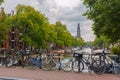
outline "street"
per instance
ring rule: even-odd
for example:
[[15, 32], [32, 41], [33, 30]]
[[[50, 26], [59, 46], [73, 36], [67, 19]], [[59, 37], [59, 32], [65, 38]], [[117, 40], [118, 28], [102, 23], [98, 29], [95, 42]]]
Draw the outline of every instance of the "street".
[[[95, 73], [90, 74], [86, 72], [80, 73], [69, 72], [57, 71], [45, 71], [37, 69], [38, 70], [29, 70], [25, 68], [18, 67], [14, 68], [8, 68], [1, 66], [0, 67], [0, 78], [3, 77], [9, 77], [20, 78], [24, 78], [20, 80], [24, 80], [25, 79], [30, 80], [120, 80], [120, 77], [118, 77], [113, 74], [107, 74], [99, 75], [93, 74]], [[20, 79], [0, 79], [1, 80], [18, 80]]]

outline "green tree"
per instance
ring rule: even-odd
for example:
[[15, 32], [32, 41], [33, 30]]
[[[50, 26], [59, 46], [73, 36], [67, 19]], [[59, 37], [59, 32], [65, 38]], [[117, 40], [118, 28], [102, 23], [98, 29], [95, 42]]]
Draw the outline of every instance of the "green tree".
[[77, 41], [77, 39], [76, 38], [72, 38], [72, 46], [77, 47], [78, 46]]
[[6, 38], [7, 34], [8, 30], [9, 30], [7, 24], [6, 26], [7, 22], [7, 18], [8, 19], [6, 14], [5, 13], [3, 8], [1, 8], [0, 17], [0, 44], [4, 45], [4, 42], [7, 37]]
[[99, 36], [101, 37], [96, 38], [93, 43], [94, 46], [97, 46], [102, 48], [103, 46], [103, 48], [108, 47], [109, 47], [110, 43], [110, 40], [103, 36]]
[[[3, 39], [6, 35], [6, 30], [7, 30], [5, 25], [4, 24], [6, 20], [6, 16], [4, 10], [3, 12], [3, 8], [0, 13], [0, 44], [2, 42], [3, 44]], [[5, 0], [0, 0], [0, 6], [4, 1]]]
[[111, 48], [111, 53], [117, 55], [119, 55], [120, 58], [120, 46], [115, 46]]
[[97, 38], [95, 39], [93, 44], [96, 46], [101, 47], [103, 47], [104, 41], [102, 38]]
[[113, 42], [115, 42], [120, 39], [120, 30], [119, 32], [120, 28], [120, 22], [119, 24], [120, 18], [120, 16], [119, 18], [120, 14], [120, 1], [118, 0], [113, 0], [115, 1], [111, 0], [84, 0], [84, 4], [86, 5], [87, 9], [86, 13], [84, 15], [88, 17], [89, 19], [93, 20], [93, 27], [92, 27], [94, 31], [94, 32], [98, 37], [101, 36], [105, 36], [111, 40]]
[[4, 1], [5, 0], [0, 0], [0, 6]]
[[87, 41], [89, 42], [85, 42], [85, 45], [90, 47], [93, 46], [94, 46], [94, 42], [92, 41]]
[[7, 31], [5, 23], [7, 19], [7, 17], [4, 11], [4, 10], [3, 8], [0, 14], [0, 37], [4, 38], [6, 34], [6, 29]]
[[57, 37], [55, 42], [57, 46], [65, 47], [66, 46], [71, 46], [72, 44], [72, 37], [69, 31], [67, 30], [66, 25], [64, 25], [59, 21], [55, 23], [57, 24], [53, 25], [55, 26], [55, 30], [57, 34]]
[[31, 46], [33, 46], [37, 48], [44, 47], [44, 48], [47, 47], [47, 43], [50, 42], [54, 41], [55, 36], [56, 38], [55, 34], [55, 30], [54, 26], [51, 25], [48, 21], [47, 17], [46, 17], [40, 12], [36, 10], [30, 6], [20, 5], [19, 4], [16, 8], [16, 14], [10, 17], [8, 21], [10, 27], [11, 26], [18, 26], [20, 30], [22, 33], [22, 40], [27, 44]]
[[78, 38], [77, 41], [77, 46], [81, 46], [85, 45], [84, 40], [82, 38]]

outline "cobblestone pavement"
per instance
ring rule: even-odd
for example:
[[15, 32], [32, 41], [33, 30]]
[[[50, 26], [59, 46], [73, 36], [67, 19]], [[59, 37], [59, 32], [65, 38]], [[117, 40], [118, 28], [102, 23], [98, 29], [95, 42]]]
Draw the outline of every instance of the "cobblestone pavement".
[[33, 80], [120, 80], [120, 77], [118, 77], [112, 74], [109, 74], [97, 75], [93, 73], [91, 74], [85, 73], [87, 72], [81, 73], [68, 72], [58, 71], [45, 71], [37, 69], [38, 70], [27, 70], [29, 69], [19, 67], [15, 68], [8, 68], [1, 66], [0, 69], [0, 78], [3, 77], [10, 77], [23, 78]]

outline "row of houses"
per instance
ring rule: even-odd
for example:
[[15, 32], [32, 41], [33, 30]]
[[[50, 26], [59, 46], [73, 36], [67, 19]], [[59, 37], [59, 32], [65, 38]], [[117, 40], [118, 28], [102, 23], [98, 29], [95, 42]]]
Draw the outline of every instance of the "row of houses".
[[[10, 32], [8, 32], [6, 37], [4, 39], [0, 39], [0, 50], [4, 50], [2, 49], [9, 50], [20, 50], [25, 48], [25, 44], [22, 42], [21, 38], [21, 34], [22, 34], [17, 26], [12, 26], [11, 30], [8, 31]], [[2, 11], [4, 11], [4, 9], [5, 8], [1, 7], [0, 12], [0, 19], [2, 19]], [[7, 14], [8, 17], [11, 17], [9, 16], [14, 15], [14, 13], [12, 9], [11, 14]], [[0, 27], [2, 27], [1, 25]]]

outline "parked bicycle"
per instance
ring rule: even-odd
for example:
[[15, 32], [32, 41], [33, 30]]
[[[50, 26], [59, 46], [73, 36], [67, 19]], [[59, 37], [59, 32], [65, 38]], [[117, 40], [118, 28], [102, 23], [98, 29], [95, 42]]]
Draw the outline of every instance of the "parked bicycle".
[[[109, 54], [109, 55], [103, 52], [101, 55], [100, 59], [104, 61], [106, 63], [104, 65], [106, 70], [103, 72], [111, 72], [118, 76], [120, 76], [120, 63], [117, 63], [116, 61], [118, 57], [117, 55], [113, 55]], [[111, 59], [111, 57], [112, 57], [112, 58]]]
[[6, 54], [6, 59], [5, 63], [7, 68], [15, 67], [15, 64], [18, 63], [18, 59], [20, 58], [17, 58], [18, 54], [18, 53], [14, 51], [15, 52], [11, 51], [7, 51]]
[[71, 69], [71, 64], [70, 66], [71, 62], [68, 58], [64, 58], [62, 59], [60, 58], [60, 54], [54, 55], [56, 54], [47, 54], [47, 58], [46, 59], [43, 63], [42, 65], [42, 69], [47, 70], [57, 70], [55, 69], [66, 71], [70, 71]]
[[7, 53], [6, 54], [6, 67], [10, 68], [13, 67], [20, 66], [24, 67], [26, 62], [26, 59], [24, 58], [26, 55], [26, 58], [30, 56], [25, 53], [27, 53], [26, 50], [20, 50], [18, 51], [10, 51]]
[[42, 64], [45, 60], [46, 59], [43, 55], [47, 52], [45, 51], [39, 51], [41, 52], [36, 52], [32, 55], [30, 57], [26, 58], [26, 67], [31, 70], [33, 70], [37, 68], [42, 69]]
[[[105, 65], [104, 61], [101, 61], [98, 59], [96, 57], [97, 54], [91, 54], [84, 52], [80, 54], [78, 53], [74, 53], [74, 56], [76, 60], [74, 61], [72, 67], [73, 65], [73, 71], [77, 72], [81, 72], [85, 69], [85, 65], [88, 69], [88, 72], [91, 73], [92, 71], [97, 74], [103, 74], [105, 70], [105, 68], [104, 63]], [[86, 55], [87, 57], [87, 58], [83, 56]]]

